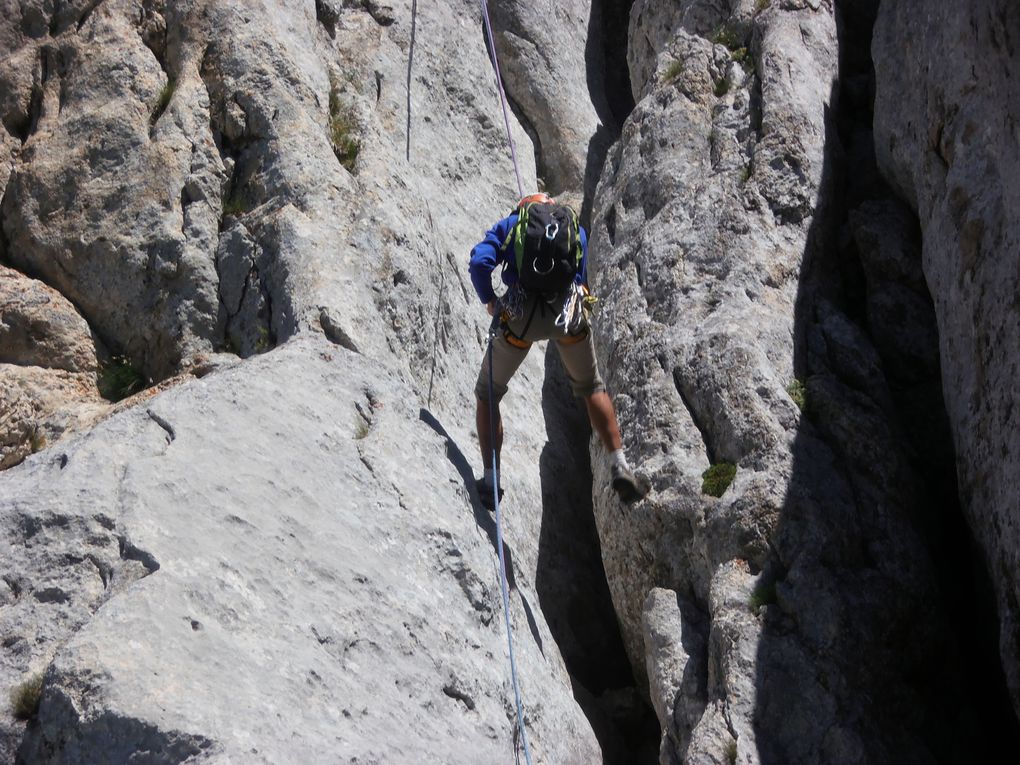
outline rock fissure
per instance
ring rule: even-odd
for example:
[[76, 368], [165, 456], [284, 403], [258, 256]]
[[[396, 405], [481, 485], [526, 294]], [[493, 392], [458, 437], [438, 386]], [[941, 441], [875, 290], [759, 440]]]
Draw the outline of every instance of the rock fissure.
[[79, 33], [92, 15], [105, 0], [90, 0], [79, 17], [76, 23], [76, 28]]
[[671, 375], [674, 386], [687, 412], [701, 437], [707, 459], [710, 464], [715, 464], [718, 458], [715, 441], [711, 434], [710, 425], [702, 415], [700, 407], [696, 406], [684, 376], [684, 370], [679, 367], [675, 367]]
[[172, 425], [165, 419], [151, 409], [147, 409], [146, 412], [147, 416], [161, 428], [166, 432], [167, 446], [176, 439], [176, 434]]

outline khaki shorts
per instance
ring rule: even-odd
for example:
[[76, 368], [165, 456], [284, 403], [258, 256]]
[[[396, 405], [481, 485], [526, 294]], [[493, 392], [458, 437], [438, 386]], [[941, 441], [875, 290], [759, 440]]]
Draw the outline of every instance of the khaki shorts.
[[[497, 402], [507, 393], [509, 381], [527, 356], [531, 343], [538, 340], [553, 339], [575, 396], [586, 397], [606, 389], [598, 371], [593, 342], [587, 320], [583, 319], [578, 329], [570, 335], [554, 324], [562, 309], [562, 299], [555, 299], [548, 304], [541, 296], [528, 298], [520, 318], [504, 322], [500, 331], [492, 342], [493, 389]], [[489, 353], [486, 347], [475, 388], [476, 396], [483, 401], [489, 400]]]

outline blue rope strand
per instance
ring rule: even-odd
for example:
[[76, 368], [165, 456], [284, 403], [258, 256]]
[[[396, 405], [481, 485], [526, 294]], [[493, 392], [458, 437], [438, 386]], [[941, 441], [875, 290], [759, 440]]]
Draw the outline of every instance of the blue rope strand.
[[499, 320], [500, 305], [497, 303], [495, 316], [489, 330], [488, 363], [489, 368], [488, 379], [490, 435], [492, 447], [493, 490], [500, 575], [500, 582], [507, 635], [511, 668], [511, 674], [514, 691], [518, 723], [524, 747], [525, 758], [528, 765], [532, 764], [526, 729], [524, 723], [524, 716], [517, 671], [510, 617], [509, 598], [503, 546], [503, 539], [499, 498], [499, 489], [500, 483], [497, 465], [495, 409], [494, 400], [493, 367], [493, 343]]

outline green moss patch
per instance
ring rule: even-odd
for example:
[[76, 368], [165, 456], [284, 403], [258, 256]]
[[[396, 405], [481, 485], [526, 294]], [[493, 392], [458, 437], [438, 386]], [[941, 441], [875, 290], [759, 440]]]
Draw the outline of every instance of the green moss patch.
[[702, 474], [703, 481], [702, 486], [702, 492], [710, 496], [717, 497], [721, 497], [732, 481], [735, 476], [737, 468], [734, 464], [724, 462], [713, 465]]

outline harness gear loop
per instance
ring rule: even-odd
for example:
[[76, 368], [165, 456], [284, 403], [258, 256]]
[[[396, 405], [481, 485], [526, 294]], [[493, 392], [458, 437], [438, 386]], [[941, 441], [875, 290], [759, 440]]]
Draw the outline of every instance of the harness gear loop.
[[565, 300], [562, 311], [555, 321], [555, 326], [562, 328], [565, 334], [572, 334], [580, 327], [582, 320], [586, 318], [585, 310], [588, 296], [585, 292], [585, 288], [580, 285], [573, 283]]
[[525, 340], [516, 336], [506, 327], [503, 328], [503, 337], [510, 345], [522, 350], [526, 350], [530, 348], [533, 343], [530, 341]]
[[557, 339], [556, 342], [561, 345], [569, 346], [583, 341], [587, 339], [589, 332], [586, 328], [586, 330], [576, 335], [567, 335], [566, 337]]

